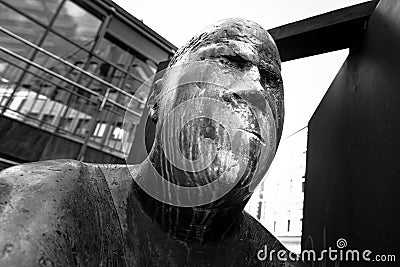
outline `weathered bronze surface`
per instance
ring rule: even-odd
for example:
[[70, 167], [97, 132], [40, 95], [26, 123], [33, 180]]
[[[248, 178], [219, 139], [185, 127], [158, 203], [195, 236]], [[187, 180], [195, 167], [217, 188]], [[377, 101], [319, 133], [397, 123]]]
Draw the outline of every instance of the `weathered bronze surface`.
[[[71, 160], [58, 160], [27, 164], [8, 169], [0, 173], [0, 266], [283, 266], [283, 261], [259, 261], [256, 253], [267, 246], [269, 250], [286, 250], [263, 226], [242, 210], [251, 196], [250, 184], [258, 182], [265, 174], [269, 166], [264, 161], [263, 155], [275, 152], [282, 131], [283, 117], [283, 90], [280, 72], [280, 61], [276, 46], [268, 33], [255, 23], [240, 19], [227, 19], [207, 28], [178, 51], [170, 63], [170, 67], [193, 61], [210, 62], [219, 66], [229, 75], [233, 70], [246, 74], [258, 87], [257, 92], [252, 91], [255, 86], [240, 85], [241, 91], [228, 94], [219, 87], [211, 84], [197, 83], [180, 86], [171, 94], [165, 94], [167, 81], [163, 80], [157, 82], [149, 102], [152, 118], [158, 122], [156, 140], [148, 159], [139, 165], [129, 166], [87, 164]], [[150, 196], [138, 185], [137, 181], [149, 179], [153, 174], [153, 168], [164, 178], [176, 184], [195, 186], [206, 184], [216, 179], [220, 174], [220, 169], [231, 159], [218, 156], [206, 170], [194, 174], [174, 167], [166, 160], [159, 126], [165, 123], [163, 116], [182, 102], [198, 97], [199, 93], [225, 103], [235, 114], [239, 114], [250, 128], [241, 129], [248, 134], [239, 136], [251, 147], [246, 155], [243, 151], [235, 152], [236, 157], [243, 157], [244, 163], [224, 177], [227, 183], [241, 170], [243, 174], [233, 189], [222, 197], [211, 203], [193, 207], [185, 207], [163, 203]], [[182, 131], [183, 137], [180, 144], [186, 158], [196, 158], [201, 151], [207, 151], [207, 144], [200, 144], [200, 139], [206, 137], [213, 139], [218, 145], [217, 152], [226, 156], [230, 148], [226, 135], [213, 120], [193, 120]], [[250, 102], [260, 110], [252, 113], [245, 104], [239, 101], [236, 93]], [[268, 141], [264, 136], [264, 127], [277, 131]], [[268, 108], [274, 120], [267, 120]], [[226, 114], [217, 114], [223, 119], [229, 119]], [[161, 188], [162, 193], [170, 193], [167, 188]], [[194, 109], [206, 109], [200, 104]], [[272, 148], [265, 143], [275, 144]]]

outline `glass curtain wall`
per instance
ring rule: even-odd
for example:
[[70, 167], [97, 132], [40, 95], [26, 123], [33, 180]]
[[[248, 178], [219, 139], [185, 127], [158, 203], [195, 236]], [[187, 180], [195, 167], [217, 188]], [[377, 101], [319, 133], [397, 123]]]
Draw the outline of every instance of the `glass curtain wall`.
[[[4, 30], [0, 31], [0, 100], [0, 109], [2, 114], [58, 135], [64, 136], [114, 154], [122, 156], [122, 136], [132, 142], [139, 117], [131, 122], [130, 132], [123, 132], [122, 123], [126, 108], [137, 88], [155, 73], [155, 64], [126, 45], [105, 30], [107, 18], [86, 9], [70, 0], [0, 0], [0, 25]], [[130, 106], [136, 114], [141, 114], [149, 91], [142, 91], [135, 104]], [[55, 55], [62, 60], [58, 60], [28, 44], [25, 40]], [[83, 69], [86, 73], [81, 71], [73, 66]], [[107, 96], [106, 101], [100, 96]]]

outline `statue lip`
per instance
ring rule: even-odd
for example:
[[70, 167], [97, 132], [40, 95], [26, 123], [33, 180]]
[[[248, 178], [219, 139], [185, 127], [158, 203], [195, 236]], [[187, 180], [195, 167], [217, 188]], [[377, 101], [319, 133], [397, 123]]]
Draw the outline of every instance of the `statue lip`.
[[254, 138], [258, 140], [261, 144], [266, 145], [266, 141], [264, 139], [261, 135], [260, 131], [255, 129], [239, 128], [237, 129], [248, 133]]

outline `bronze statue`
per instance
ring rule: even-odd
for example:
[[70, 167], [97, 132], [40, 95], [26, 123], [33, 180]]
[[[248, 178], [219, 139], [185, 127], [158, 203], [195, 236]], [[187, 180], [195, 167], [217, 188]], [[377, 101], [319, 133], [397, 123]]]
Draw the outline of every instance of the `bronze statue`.
[[[196, 36], [177, 52], [170, 62], [170, 71], [154, 84], [154, 90], [148, 102], [151, 116], [157, 123], [156, 139], [150, 155], [143, 163], [133, 166], [88, 164], [72, 160], [57, 160], [26, 164], [4, 170], [0, 175], [0, 266], [282, 266], [288, 263], [277, 259], [259, 260], [257, 253], [267, 246], [269, 251], [287, 250], [264, 227], [243, 210], [255, 186], [265, 174], [273, 157], [281, 135], [283, 122], [283, 87], [280, 72], [280, 61], [277, 49], [270, 35], [257, 24], [243, 19], [228, 19], [211, 26]], [[167, 138], [177, 121], [195, 110], [200, 114], [209, 114], [184, 123], [180, 129], [177, 143], [183, 156], [191, 163], [202, 155], [207, 159], [216, 155], [207, 167], [197, 171], [175, 167], [165, 151], [172, 142]], [[145, 191], [141, 184], [161, 178], [185, 189], [203, 186], [201, 190], [182, 197], [168, 186], [163, 186], [156, 192], [168, 200], [164, 201]], [[242, 121], [236, 130], [237, 135], [231, 137], [225, 130], [236, 123], [235, 116]], [[184, 202], [202, 198], [203, 194], [211, 200], [197, 204]], [[199, 98], [203, 99], [183, 108], [177, 108], [181, 104]], [[214, 190], [225, 190], [225, 185], [229, 185], [230, 189], [215, 198]], [[167, 118], [163, 115], [173, 112], [172, 125], [167, 123]], [[201, 80], [184, 83], [185, 78], [194, 76]], [[224, 107], [209, 105], [215, 101]], [[213, 142], [201, 142], [206, 137]], [[162, 129], [166, 129], [167, 137], [163, 136]], [[176, 87], [167, 86], [177, 83]]]

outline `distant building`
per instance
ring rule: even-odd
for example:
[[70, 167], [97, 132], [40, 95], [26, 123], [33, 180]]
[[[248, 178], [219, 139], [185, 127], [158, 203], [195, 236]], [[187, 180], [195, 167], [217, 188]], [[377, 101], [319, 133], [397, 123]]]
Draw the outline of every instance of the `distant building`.
[[303, 215], [304, 188], [305, 178], [307, 135], [307, 128], [285, 139], [281, 140], [277, 154], [263, 183], [256, 189], [245, 210], [257, 219], [291, 251], [299, 253], [301, 248], [302, 223]]
[[[90, 162], [115, 163], [122, 163], [125, 153], [129, 150], [147, 98], [149, 87], [144, 86], [138, 93], [139, 86], [155, 73], [158, 63], [171, 57], [177, 48], [111, 1], [105, 0], [0, 0], [0, 169], [16, 163], [58, 158], [83, 159]], [[128, 124], [123, 126], [123, 119], [126, 112], [132, 116]]]

